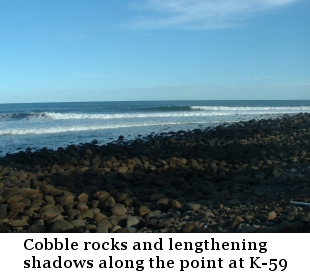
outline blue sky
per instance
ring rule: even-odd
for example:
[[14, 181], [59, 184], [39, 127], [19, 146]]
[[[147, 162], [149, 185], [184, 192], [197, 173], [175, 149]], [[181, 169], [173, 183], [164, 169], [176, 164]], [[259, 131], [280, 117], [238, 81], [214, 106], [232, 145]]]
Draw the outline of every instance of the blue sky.
[[0, 2], [0, 103], [27, 102], [96, 101], [123, 100], [250, 99], [291, 99], [310, 100], [310, 1], [306, 0], [147, 0], [92, 0], [88, 1], [80, 0], [71, 1], [13, 0]]

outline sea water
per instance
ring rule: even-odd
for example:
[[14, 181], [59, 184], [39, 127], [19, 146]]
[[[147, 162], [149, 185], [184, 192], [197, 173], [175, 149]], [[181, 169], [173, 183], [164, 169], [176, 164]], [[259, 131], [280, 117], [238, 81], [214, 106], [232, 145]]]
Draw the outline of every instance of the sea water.
[[154, 133], [168, 133], [172, 131], [202, 129], [219, 125], [254, 119], [263, 119], [275, 117], [287, 114], [292, 114], [304, 112], [310, 112], [310, 101], [133, 101], [129, 102], [100, 102], [50, 103], [0, 104], [0, 156], [28, 149], [34, 151], [44, 147], [55, 149], [73, 144], [87, 143], [96, 140], [100, 145], [117, 140], [120, 135], [124, 136], [125, 140], [131, 140]]

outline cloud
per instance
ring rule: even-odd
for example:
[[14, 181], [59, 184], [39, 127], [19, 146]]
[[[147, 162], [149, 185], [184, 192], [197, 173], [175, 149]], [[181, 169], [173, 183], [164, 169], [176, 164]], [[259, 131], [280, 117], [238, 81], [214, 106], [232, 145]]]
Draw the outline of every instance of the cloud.
[[135, 0], [130, 6], [131, 8], [136, 10], [138, 15], [129, 22], [129, 27], [143, 29], [217, 29], [238, 26], [241, 22], [250, 17], [254, 14], [279, 8], [302, 1], [300, 0]]

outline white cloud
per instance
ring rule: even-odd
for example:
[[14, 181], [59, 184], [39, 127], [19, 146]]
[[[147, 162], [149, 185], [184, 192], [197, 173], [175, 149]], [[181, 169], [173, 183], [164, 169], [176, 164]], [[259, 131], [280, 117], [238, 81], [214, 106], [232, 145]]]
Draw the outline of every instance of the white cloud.
[[145, 29], [212, 29], [232, 27], [240, 24], [240, 22], [256, 13], [283, 7], [297, 2], [302, 0], [136, 0], [131, 4], [131, 8], [135, 9], [139, 13], [143, 13], [143, 15], [139, 15], [133, 18], [129, 23], [130, 27]]

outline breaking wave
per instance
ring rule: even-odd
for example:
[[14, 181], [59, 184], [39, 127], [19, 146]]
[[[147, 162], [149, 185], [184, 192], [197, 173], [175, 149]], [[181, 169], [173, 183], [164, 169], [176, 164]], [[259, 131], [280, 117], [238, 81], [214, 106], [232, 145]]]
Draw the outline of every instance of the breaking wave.
[[65, 126], [61, 126], [42, 128], [16, 128], [4, 129], [0, 130], [0, 135], [32, 135], [53, 134], [69, 132], [94, 131], [98, 130], [115, 129], [120, 128], [141, 127], [164, 126], [182, 125], [187, 124], [201, 124], [204, 122], [163, 122], [161, 123], [143, 123], [123, 124], [115, 125], [117, 124], [101, 125], [83, 125]]
[[274, 113], [291, 113], [306, 112], [310, 112], [310, 108], [309, 106], [289, 107], [237, 107], [217, 106], [191, 106], [191, 109], [194, 110], [212, 111], [223, 112], [249, 112], [249, 114], [254, 112], [257, 113], [265, 113], [269, 112]]
[[159, 109], [163, 109], [166, 111], [156, 112], [151, 112], [129, 113], [116, 113], [112, 114], [102, 113], [68, 113], [46, 112], [40, 112], [36, 113], [32, 112], [26, 113], [14, 113], [0, 114], [0, 119], [5, 120], [30, 120], [34, 119], [45, 120], [76, 120], [95, 119], [99, 120], [116, 119], [138, 118], [183, 117], [200, 117], [233, 115], [234, 114], [242, 115], [277, 114], [290, 114], [304, 112], [310, 112], [310, 107], [305, 106], [297, 107], [237, 107], [215, 106], [173, 106], [171, 107], [158, 107]]

